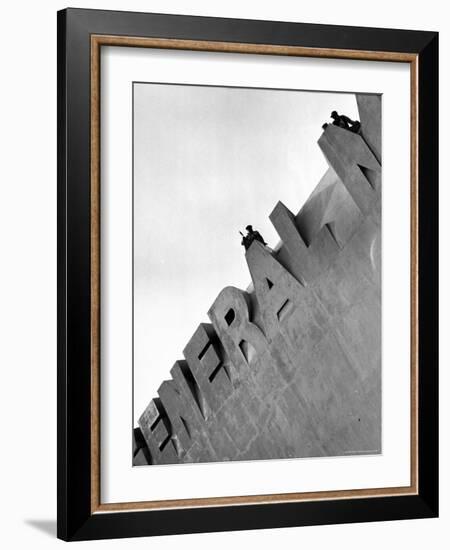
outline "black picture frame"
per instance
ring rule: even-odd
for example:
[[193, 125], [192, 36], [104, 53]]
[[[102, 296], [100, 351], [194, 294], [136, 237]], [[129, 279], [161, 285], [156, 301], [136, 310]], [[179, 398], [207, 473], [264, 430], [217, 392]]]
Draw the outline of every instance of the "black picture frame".
[[[58, 361], [58, 508], [57, 537], [66, 540], [79, 540], [266, 528], [437, 517], [438, 511], [438, 33], [431, 32], [185, 16], [78, 9], [67, 9], [58, 12]], [[110, 513], [93, 511], [92, 486], [96, 481], [92, 461], [91, 443], [92, 418], [91, 261], [91, 39], [92, 35], [105, 35], [253, 44], [370, 52], [395, 52], [415, 55], [417, 59], [418, 262], [418, 445], [418, 494], [370, 498], [321, 499], [310, 501], [163, 509], [144, 511], [121, 510]]]

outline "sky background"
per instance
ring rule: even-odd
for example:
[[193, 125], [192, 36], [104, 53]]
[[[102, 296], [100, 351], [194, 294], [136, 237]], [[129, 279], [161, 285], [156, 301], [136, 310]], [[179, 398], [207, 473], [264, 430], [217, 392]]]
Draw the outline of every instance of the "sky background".
[[329, 167], [316, 143], [333, 109], [359, 120], [355, 94], [135, 83], [133, 92], [134, 102], [134, 425], [164, 379], [170, 379], [170, 370], [175, 360], [183, 358], [182, 351], [200, 322], [209, 322], [206, 313], [222, 288], [230, 285], [245, 289], [251, 281], [238, 232], [250, 224], [261, 232], [269, 246], [275, 247], [279, 238], [268, 217], [279, 199], [296, 214]]

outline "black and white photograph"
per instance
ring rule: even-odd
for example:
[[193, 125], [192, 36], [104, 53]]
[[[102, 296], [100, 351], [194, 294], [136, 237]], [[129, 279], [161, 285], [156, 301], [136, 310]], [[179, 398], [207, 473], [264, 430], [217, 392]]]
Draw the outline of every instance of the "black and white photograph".
[[300, 90], [133, 82], [133, 373], [133, 466], [375, 455], [382, 453], [382, 314], [381, 307], [382, 207], [382, 95], [363, 92], [345, 93], [328, 90]]

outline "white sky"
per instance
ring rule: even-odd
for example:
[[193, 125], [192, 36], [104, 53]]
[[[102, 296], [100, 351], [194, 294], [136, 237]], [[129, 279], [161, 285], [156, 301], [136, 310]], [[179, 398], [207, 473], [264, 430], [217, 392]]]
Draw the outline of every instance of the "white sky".
[[231, 285], [246, 289], [250, 279], [238, 231], [251, 224], [262, 233], [269, 246], [274, 247], [279, 239], [268, 217], [279, 199], [296, 214], [328, 168], [317, 142], [324, 124], [334, 109], [355, 119], [359, 118], [354, 94], [134, 83], [134, 424], [164, 379], [168, 379], [173, 362], [183, 358], [182, 351], [200, 322], [208, 322], [207, 311], [222, 288]]

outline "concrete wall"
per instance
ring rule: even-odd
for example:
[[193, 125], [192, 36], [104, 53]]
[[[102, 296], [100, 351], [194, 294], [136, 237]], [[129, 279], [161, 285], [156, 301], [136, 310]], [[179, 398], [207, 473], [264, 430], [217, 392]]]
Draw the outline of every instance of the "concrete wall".
[[280, 201], [269, 216], [282, 241], [274, 252], [255, 241], [245, 254], [252, 281], [251, 292], [231, 287], [222, 290], [208, 311], [210, 323], [199, 325], [183, 351], [184, 358], [175, 362], [170, 373], [139, 419], [139, 427], [134, 430], [133, 465], [342, 455], [381, 452], [381, 98], [367, 95], [357, 97], [362, 127], [361, 136], [331, 125], [326, 128], [318, 142], [330, 168], [296, 217]]

